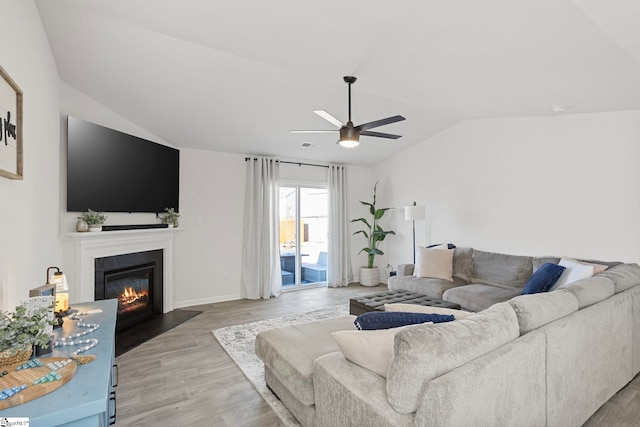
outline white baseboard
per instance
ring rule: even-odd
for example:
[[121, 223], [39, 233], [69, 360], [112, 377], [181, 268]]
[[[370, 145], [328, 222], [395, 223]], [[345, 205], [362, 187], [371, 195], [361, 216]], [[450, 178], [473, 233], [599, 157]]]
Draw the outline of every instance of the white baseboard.
[[217, 297], [198, 299], [180, 301], [174, 302], [174, 308], [182, 308], [200, 305], [222, 302], [237, 300], [241, 299], [241, 294], [231, 294], [233, 295], [228, 295]]

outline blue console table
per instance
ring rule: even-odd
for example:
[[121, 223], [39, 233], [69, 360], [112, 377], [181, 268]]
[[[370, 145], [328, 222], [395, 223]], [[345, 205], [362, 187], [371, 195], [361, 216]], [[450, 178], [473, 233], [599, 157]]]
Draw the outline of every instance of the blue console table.
[[[97, 338], [99, 342], [96, 347], [83, 354], [95, 354], [97, 359], [87, 364], [78, 366], [76, 374], [68, 383], [53, 392], [29, 402], [0, 411], [0, 417], [28, 417], [30, 427], [52, 427], [56, 426], [73, 427], [103, 427], [115, 422], [115, 341], [115, 332], [117, 308], [117, 300], [113, 299], [87, 303], [73, 304], [71, 308], [80, 312], [101, 309], [102, 313], [83, 316], [86, 323], [99, 323], [100, 329], [80, 339]], [[76, 333], [83, 329], [75, 327], [77, 321], [65, 320], [63, 327], [54, 329], [55, 338]], [[40, 357], [69, 357], [79, 346], [55, 347], [52, 353]]]

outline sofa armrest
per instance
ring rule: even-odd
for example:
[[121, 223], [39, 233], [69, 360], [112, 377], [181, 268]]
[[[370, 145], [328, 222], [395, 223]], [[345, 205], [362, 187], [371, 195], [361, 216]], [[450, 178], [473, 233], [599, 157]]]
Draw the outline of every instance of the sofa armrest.
[[400, 276], [408, 276], [413, 275], [415, 266], [414, 264], [399, 264], [397, 268], [397, 275]]
[[316, 425], [323, 426], [348, 426], [359, 427], [363, 425], [381, 427], [414, 426], [413, 422], [414, 414], [400, 414], [391, 407], [386, 397], [386, 379], [347, 360], [341, 352], [334, 352], [315, 359], [313, 371], [316, 414]]

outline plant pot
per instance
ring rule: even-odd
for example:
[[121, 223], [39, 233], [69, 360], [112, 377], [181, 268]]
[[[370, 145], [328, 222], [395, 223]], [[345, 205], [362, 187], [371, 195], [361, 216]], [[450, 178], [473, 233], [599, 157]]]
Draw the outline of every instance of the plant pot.
[[370, 268], [366, 267], [361, 267], [360, 272], [359, 281], [361, 285], [366, 286], [379, 286], [380, 282], [379, 268], [377, 267]]
[[32, 346], [28, 346], [22, 349], [13, 349], [7, 350], [0, 352], [0, 368], [11, 365], [16, 364], [27, 362], [30, 358], [32, 354]]
[[102, 225], [89, 224], [89, 231], [92, 232], [98, 232], [102, 231]]
[[89, 227], [85, 220], [78, 220], [76, 224], [76, 231], [79, 232], [85, 232], [89, 231]]

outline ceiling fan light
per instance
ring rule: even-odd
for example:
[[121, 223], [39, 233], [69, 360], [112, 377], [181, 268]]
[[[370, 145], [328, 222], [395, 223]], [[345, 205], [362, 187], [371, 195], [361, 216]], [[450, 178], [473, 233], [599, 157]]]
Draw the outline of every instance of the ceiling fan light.
[[353, 148], [359, 145], [359, 133], [353, 128], [353, 124], [350, 122], [348, 122], [347, 126], [340, 128], [340, 137], [338, 141], [339, 145], [346, 148]]
[[346, 148], [353, 148], [359, 145], [359, 141], [356, 139], [340, 139], [338, 142], [339, 145]]

